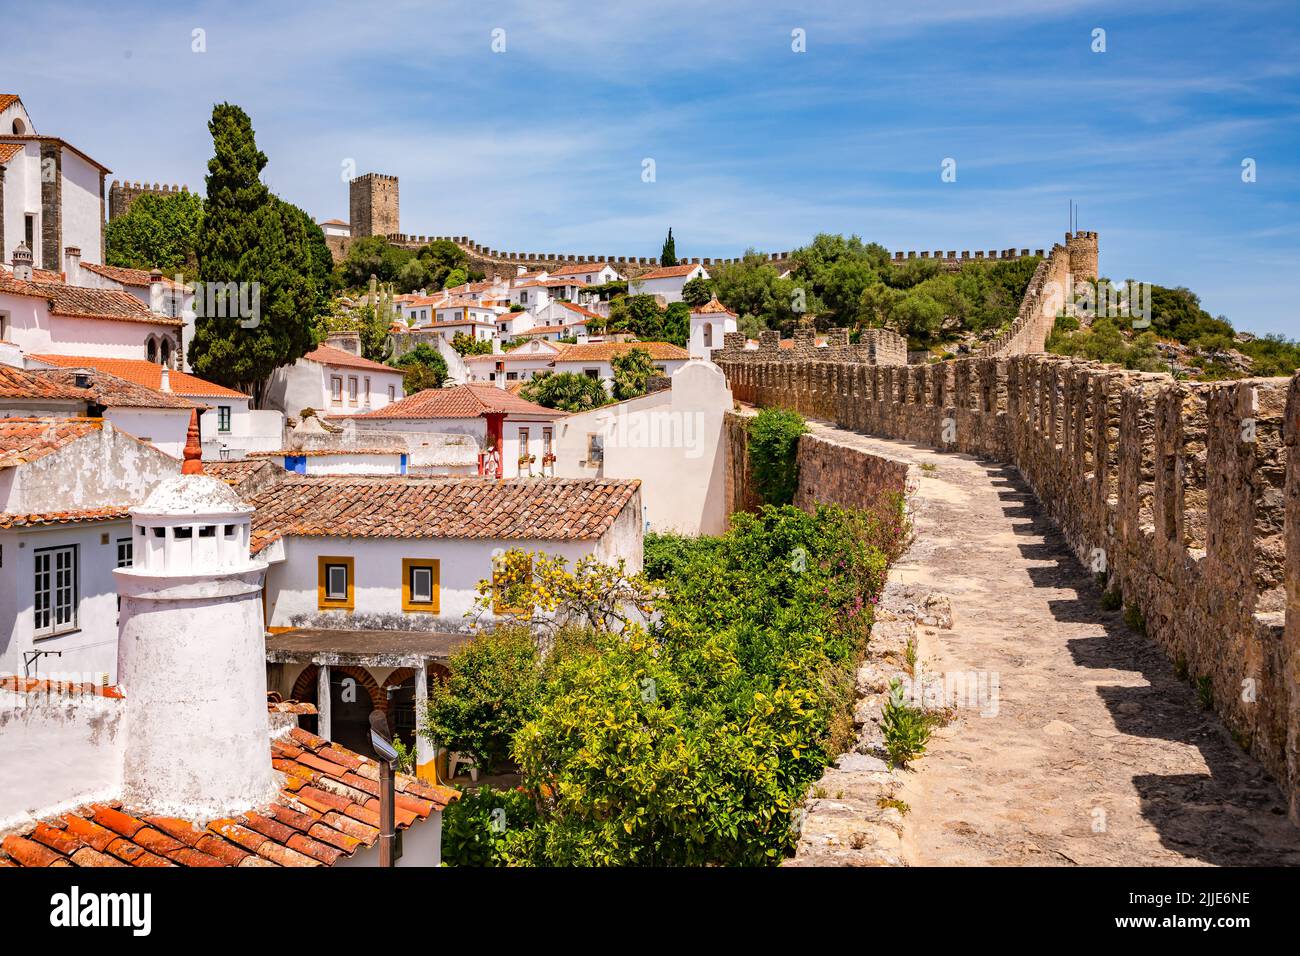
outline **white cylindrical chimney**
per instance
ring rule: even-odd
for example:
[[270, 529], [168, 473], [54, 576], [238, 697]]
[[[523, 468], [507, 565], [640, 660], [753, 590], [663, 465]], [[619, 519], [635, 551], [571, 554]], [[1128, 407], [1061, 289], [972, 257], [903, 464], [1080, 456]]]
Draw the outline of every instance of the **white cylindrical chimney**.
[[71, 285], [80, 285], [80, 273], [79, 268], [80, 264], [81, 252], [80, 248], [75, 246], [68, 246], [65, 250], [65, 281]]
[[15, 279], [30, 282], [33, 278], [33, 253], [25, 244], [20, 242], [13, 252], [12, 266]]
[[192, 420], [184, 473], [160, 483], [142, 506], [132, 509], [133, 566], [115, 570], [120, 599], [118, 673], [126, 707], [128, 736], [123, 765], [123, 802], [144, 811], [200, 820], [232, 815], [269, 803], [276, 791], [269, 750], [261, 590], [266, 564], [249, 557], [252, 508], [243, 504], [226, 483], [201, 473], [196, 422]]
[[168, 366], [164, 364], [160, 369], [160, 380], [159, 391], [170, 393], [172, 391], [169, 379], [169, 371]]
[[163, 278], [160, 269], [153, 269], [150, 275], [150, 311], [156, 314], [163, 314], [164, 310], [163, 305]]

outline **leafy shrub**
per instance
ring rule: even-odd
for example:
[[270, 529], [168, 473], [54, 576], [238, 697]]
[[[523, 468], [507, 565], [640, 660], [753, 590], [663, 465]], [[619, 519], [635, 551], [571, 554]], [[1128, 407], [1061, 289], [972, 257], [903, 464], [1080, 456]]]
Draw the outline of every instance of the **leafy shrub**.
[[789, 505], [793, 500], [798, 481], [797, 452], [799, 437], [808, 430], [804, 419], [797, 413], [782, 409], [764, 409], [748, 422], [748, 448], [751, 472], [756, 488], [765, 503], [775, 506]]
[[428, 703], [428, 736], [440, 746], [473, 756], [479, 767], [489, 773], [507, 760], [513, 735], [535, 711], [540, 675], [540, 664], [535, 640], [525, 627], [502, 627], [479, 636], [453, 653], [448, 662], [448, 680], [431, 684]]
[[589, 410], [607, 404], [610, 400], [603, 381], [574, 372], [563, 372], [556, 374], [538, 375], [528, 381], [520, 390], [521, 397], [540, 405], [573, 413]]
[[482, 787], [463, 794], [460, 799], [452, 802], [443, 813], [442, 842], [442, 858], [445, 865], [485, 867], [506, 865], [510, 859], [514, 834], [530, 829], [537, 822], [537, 811], [533, 800], [521, 789], [504, 790]]
[[689, 536], [672, 533], [647, 532], [644, 537], [643, 559], [644, 575], [649, 581], [660, 581], [680, 573], [685, 566], [702, 555], [706, 555], [716, 549], [718, 539], [707, 536]]
[[592, 645], [563, 655], [548, 671], [534, 717], [515, 735], [513, 755], [542, 812], [536, 828], [510, 845], [511, 862], [553, 865], [677, 865], [774, 863], [794, 844], [791, 812], [841, 744], [837, 737], [852, 703], [854, 669], [865, 647], [874, 599], [883, 585], [887, 556], [900, 540], [901, 509], [892, 499], [876, 516], [820, 506], [812, 515], [792, 507], [766, 507], [757, 515], [737, 514], [729, 532], [704, 547], [664, 541], [656, 621], [648, 629], [632, 626], [592, 633]]
[[1114, 611], [1119, 609], [1123, 604], [1122, 594], [1114, 590], [1108, 590], [1102, 593], [1101, 604], [1101, 608], [1106, 611]]

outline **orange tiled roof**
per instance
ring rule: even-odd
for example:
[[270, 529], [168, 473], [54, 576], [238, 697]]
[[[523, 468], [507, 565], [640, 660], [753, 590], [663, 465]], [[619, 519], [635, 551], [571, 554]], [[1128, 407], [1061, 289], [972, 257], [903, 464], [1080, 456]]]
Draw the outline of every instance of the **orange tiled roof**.
[[269, 451], [255, 451], [247, 453], [249, 458], [256, 459], [266, 459], [280, 457], [318, 457], [340, 455], [395, 455], [406, 454], [405, 449], [391, 448], [380, 448], [327, 447], [321, 448], [284, 449]]
[[88, 509], [38, 513], [0, 513], [0, 529], [5, 529], [124, 519], [130, 517], [129, 504]]
[[[88, 270], [98, 275], [128, 286], [149, 288], [152, 280], [150, 271], [138, 269], [82, 262], [80, 268]], [[170, 289], [183, 289], [184, 285], [164, 276], [162, 280], [163, 286]]]
[[37, 460], [64, 447], [74, 441], [100, 430], [103, 423], [103, 419], [79, 418], [12, 418], [0, 418], [0, 468], [10, 467]]
[[736, 314], [732, 312], [719, 302], [720, 301], [714, 295], [707, 304], [691, 309], [692, 314], [726, 314], [734, 317]]
[[288, 478], [252, 499], [255, 510], [251, 542], [255, 553], [282, 536], [536, 540], [595, 540], [607, 531], [638, 489], [640, 480], [590, 479], [521, 479], [494, 481], [480, 478], [303, 476]]
[[361, 419], [408, 418], [475, 418], [491, 413], [556, 417], [561, 417], [564, 413], [529, 402], [493, 385], [479, 384], [465, 384], [450, 388], [426, 389], [378, 409], [355, 417]]
[[690, 354], [684, 349], [668, 342], [651, 342], [608, 342], [569, 346], [562, 355], [557, 357], [556, 361], [594, 361], [609, 360], [613, 357], [638, 348], [648, 352], [653, 360], [687, 360]]
[[516, 287], [535, 287], [562, 288], [566, 287], [585, 288], [588, 283], [575, 279], [562, 279], [548, 278], [519, 283]]
[[60, 281], [42, 281], [34, 273], [33, 282], [18, 280], [8, 271], [0, 270], [0, 292], [46, 299], [51, 314], [65, 317], [134, 322], [175, 327], [182, 327], [182, 319], [154, 314], [135, 296], [125, 291], [72, 286]]
[[565, 300], [557, 300], [556, 304], [571, 311], [578, 313], [588, 318], [596, 318], [603, 319], [604, 317], [595, 312], [575, 303], [569, 302]]
[[302, 357], [306, 360], [328, 365], [381, 371], [401, 375], [405, 373], [400, 369], [379, 363], [329, 345], [322, 344]]
[[50, 384], [59, 384], [66, 388], [74, 386], [79, 375], [85, 375], [87, 383], [83, 392], [91, 402], [108, 408], [121, 407], [180, 409], [207, 408], [174, 393], [168, 393], [149, 388], [112, 374], [91, 368], [58, 368], [29, 372], [34, 376]]
[[[45, 363], [65, 368], [88, 368], [107, 373], [156, 391], [161, 391], [161, 365], [144, 359], [107, 358], [92, 356], [75, 356], [48, 354], [37, 354], [30, 357]], [[169, 385], [172, 393], [179, 396], [219, 397], [248, 399], [248, 395], [177, 370], [169, 370]]]
[[[0, 165], [6, 163], [24, 149], [22, 143], [0, 143]], [[4, 109], [1, 104], [0, 109]]]
[[609, 264], [604, 261], [581, 264], [569, 264], [550, 272], [550, 276], [557, 276], [574, 275], [600, 272]]
[[648, 279], [658, 279], [688, 276], [692, 271], [702, 267], [697, 263], [692, 264], [683, 264], [658, 268], [637, 277], [637, 281]]
[[7, 109], [20, 99], [18, 95], [10, 93], [0, 94], [0, 111]]
[[264, 469], [276, 475], [280, 470], [271, 462], [264, 459], [245, 458], [221, 461], [208, 461], [203, 463], [204, 472], [225, 482], [238, 492], [243, 485]]
[[0, 398], [17, 399], [40, 399], [86, 401], [93, 397], [87, 390], [64, 384], [59, 381], [31, 372], [5, 365], [0, 365]]
[[[378, 762], [296, 727], [287, 736], [271, 741], [271, 764], [284, 775], [284, 784], [272, 804], [258, 810], [201, 824], [173, 817], [134, 813], [119, 803], [95, 803], [38, 824], [25, 832], [5, 837], [0, 847], [9, 862], [22, 867], [74, 866], [115, 867], [331, 866], [363, 847], [375, 846], [379, 835]], [[396, 774], [396, 827], [405, 829], [459, 798], [456, 790], [428, 784], [406, 774]]]

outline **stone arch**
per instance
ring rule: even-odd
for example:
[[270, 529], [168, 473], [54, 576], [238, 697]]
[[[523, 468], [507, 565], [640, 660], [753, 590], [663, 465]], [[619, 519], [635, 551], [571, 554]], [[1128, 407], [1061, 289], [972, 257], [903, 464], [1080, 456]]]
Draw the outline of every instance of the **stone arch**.
[[157, 338], [153, 335], [149, 335], [146, 340], [146, 358], [151, 363], [156, 363], [158, 360], [158, 345]]
[[[385, 693], [368, 671], [363, 668], [347, 665], [330, 665], [332, 670], [348, 675], [357, 681], [358, 685], [365, 689], [375, 709], [387, 712], [387, 702]], [[291, 700], [316, 703], [317, 697], [319, 667], [315, 664], [309, 664], [302, 672], [294, 683], [290, 696]]]

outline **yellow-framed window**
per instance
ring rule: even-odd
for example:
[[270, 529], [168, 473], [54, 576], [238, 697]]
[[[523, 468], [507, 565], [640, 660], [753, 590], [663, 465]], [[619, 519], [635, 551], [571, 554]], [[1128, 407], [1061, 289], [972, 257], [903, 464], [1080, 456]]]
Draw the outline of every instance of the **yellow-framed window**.
[[407, 612], [440, 613], [440, 559], [405, 558], [402, 562], [402, 610]]
[[322, 610], [338, 609], [352, 611], [354, 606], [355, 566], [353, 557], [335, 556], [319, 556], [318, 561], [318, 608]]

